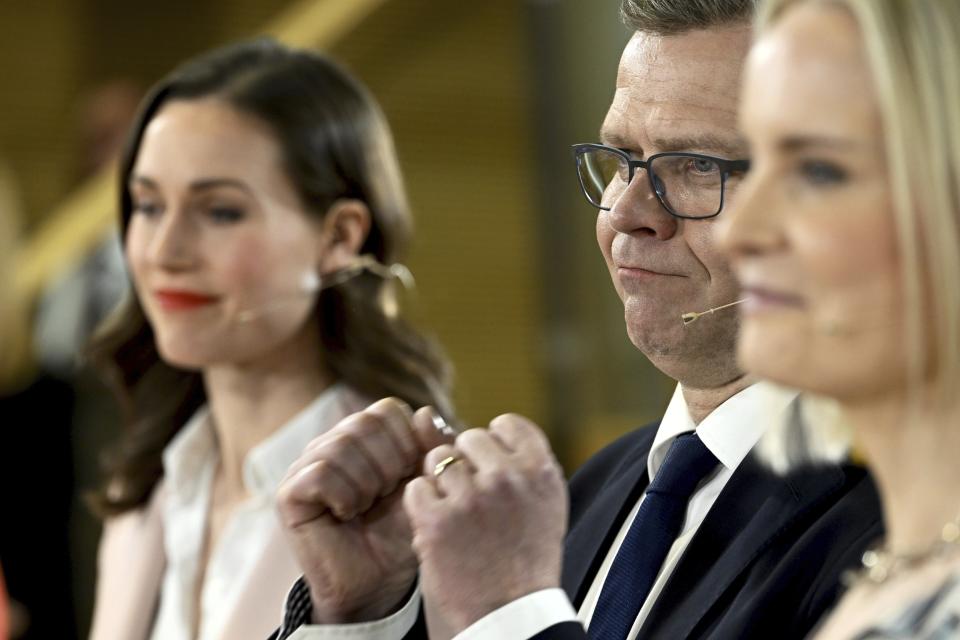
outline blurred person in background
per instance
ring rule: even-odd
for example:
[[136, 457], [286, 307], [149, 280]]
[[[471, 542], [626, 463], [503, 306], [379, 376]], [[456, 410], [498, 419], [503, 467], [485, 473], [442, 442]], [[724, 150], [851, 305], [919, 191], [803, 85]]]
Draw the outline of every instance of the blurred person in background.
[[[16, 381], [22, 373], [25, 346], [28, 344], [23, 329], [24, 322], [14, 286], [0, 287], [0, 368], [0, 377], [4, 394], [18, 386]], [[0, 171], [0, 273], [4, 274], [8, 283], [12, 281], [14, 255], [16, 247], [18, 214], [19, 210], [11, 178], [4, 166]], [[11, 636], [11, 618], [13, 613], [8, 598], [2, 565], [0, 565], [0, 640], [4, 640]], [[4, 509], [4, 519], [8, 523], [14, 515], [6, 503]], [[0, 562], [13, 551], [0, 547]]]
[[14, 272], [19, 244], [22, 213], [15, 177], [4, 161], [0, 163], [0, 262], [6, 286], [0, 287], [0, 388], [5, 393], [21, 390], [31, 379], [34, 372], [31, 350], [27, 310], [15, 286]]
[[[128, 283], [118, 231], [112, 227], [102, 240], [81, 260], [50, 281], [40, 295], [33, 323], [33, 345], [40, 370], [48, 377], [63, 381], [70, 389], [73, 401], [69, 430], [63, 430], [73, 460], [72, 477], [74, 487], [70, 520], [62, 526], [69, 531], [73, 598], [75, 603], [78, 634], [84, 635], [89, 628], [93, 604], [96, 569], [96, 550], [101, 530], [100, 521], [84, 501], [84, 492], [100, 483], [99, 453], [120, 434], [120, 419], [113, 395], [81, 356], [85, 345], [96, 327], [122, 299]], [[92, 179], [98, 172], [113, 171], [143, 92], [139, 85], [128, 79], [115, 78], [98, 83], [80, 94], [75, 111], [79, 144], [76, 178], [80, 180]]]
[[268, 633], [299, 570], [277, 524], [273, 507], [276, 488], [287, 469], [309, 441], [375, 398], [393, 396], [410, 406], [436, 405], [449, 418], [448, 365], [436, 346], [399, 317], [391, 267], [405, 250], [411, 234], [411, 220], [388, 125], [375, 101], [355, 79], [323, 56], [258, 39], [220, 49], [188, 61], [151, 89], [132, 128], [120, 169], [121, 232], [134, 292], [96, 333], [90, 352], [117, 390], [125, 414], [125, 433], [109, 459], [104, 486], [95, 503], [107, 517], [102, 543], [92, 637], [98, 640], [260, 638]]
[[[0, 528], [0, 556], [7, 588], [16, 616], [14, 627], [25, 640], [75, 637], [68, 525], [74, 485], [69, 431], [73, 397], [69, 384], [37, 369], [32, 348], [29, 305], [16, 285], [15, 270], [19, 249], [21, 206], [13, 173], [0, 163], [0, 273], [5, 274], [4, 286], [0, 288], [0, 409], [7, 417], [0, 431], [0, 488], [2, 492], [3, 524]], [[46, 481], [39, 483], [25, 482], [36, 475], [38, 461], [42, 461]]]
[[[78, 359], [95, 328], [121, 300], [127, 283], [120, 240], [116, 232], [112, 230], [90, 253], [83, 261], [55, 279], [42, 294], [36, 316], [34, 340], [39, 361], [43, 368], [81, 387], [78, 391], [89, 395], [91, 391], [83, 388], [85, 375], [77, 375]], [[82, 94], [78, 102], [76, 119], [79, 138], [78, 180], [90, 179], [99, 172], [110, 169], [117, 160], [144, 91], [131, 80], [116, 78], [97, 85]], [[98, 405], [88, 413], [102, 415], [102, 403], [93, 400]], [[81, 415], [78, 420], [84, 421], [87, 416]]]
[[833, 640], [895, 638], [942, 640], [960, 638], [960, 286], [960, 5], [956, 0], [772, 0], [765, 5], [759, 38], [748, 60], [741, 120], [753, 157], [752, 169], [721, 229], [720, 240], [730, 253], [746, 294], [739, 350], [741, 364], [757, 374], [820, 396], [821, 416], [831, 407], [835, 417], [811, 422], [807, 431], [784, 434], [781, 455], [771, 460], [786, 469], [809, 460], [839, 442], [848, 445], [851, 432], [877, 480], [884, 508], [887, 535], [864, 559], [840, 605], [814, 637]]

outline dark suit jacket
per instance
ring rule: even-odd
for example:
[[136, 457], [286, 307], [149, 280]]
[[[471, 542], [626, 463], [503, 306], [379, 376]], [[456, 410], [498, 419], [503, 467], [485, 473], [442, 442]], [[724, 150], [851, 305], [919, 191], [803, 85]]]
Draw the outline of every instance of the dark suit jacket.
[[[840, 594], [840, 579], [844, 571], [857, 565], [864, 550], [882, 534], [881, 510], [875, 486], [864, 468], [848, 464], [812, 466], [779, 477], [750, 455], [743, 461], [724, 488], [684, 554], [641, 629], [640, 638], [784, 639], [805, 637]], [[598, 569], [631, 508], [648, 485], [647, 458], [656, 433], [656, 424], [628, 433], [589, 460], [570, 480], [571, 522], [565, 546], [563, 586], [576, 607], [580, 606]], [[535, 640], [585, 639], [585, 634], [578, 623], [556, 625], [535, 636]]]

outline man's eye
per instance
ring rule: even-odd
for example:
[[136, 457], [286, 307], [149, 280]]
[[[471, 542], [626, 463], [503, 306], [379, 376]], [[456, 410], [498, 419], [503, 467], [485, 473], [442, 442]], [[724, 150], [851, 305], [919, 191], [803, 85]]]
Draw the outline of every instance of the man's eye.
[[716, 172], [718, 169], [716, 162], [708, 159], [696, 158], [691, 161], [691, 167], [696, 173], [707, 174]]
[[835, 164], [829, 162], [819, 161], [804, 161], [800, 167], [800, 172], [804, 179], [808, 182], [815, 185], [823, 185], [827, 186], [841, 183], [845, 181], [847, 177], [847, 172], [843, 169]]

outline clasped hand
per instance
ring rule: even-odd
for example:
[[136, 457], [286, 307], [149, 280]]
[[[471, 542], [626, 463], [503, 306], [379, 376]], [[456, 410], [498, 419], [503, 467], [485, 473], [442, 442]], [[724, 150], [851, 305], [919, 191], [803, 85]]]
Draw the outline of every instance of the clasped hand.
[[454, 439], [437, 431], [429, 407], [414, 413], [402, 402], [387, 398], [348, 418], [312, 442], [292, 466], [278, 493], [278, 511], [311, 592], [314, 623], [358, 622], [382, 618], [401, 607], [416, 578], [418, 567], [431, 638], [449, 638], [498, 607], [530, 593], [559, 585], [563, 540], [567, 523], [567, 496], [562, 472], [541, 429], [517, 414], [499, 416], [485, 429], [470, 429]]

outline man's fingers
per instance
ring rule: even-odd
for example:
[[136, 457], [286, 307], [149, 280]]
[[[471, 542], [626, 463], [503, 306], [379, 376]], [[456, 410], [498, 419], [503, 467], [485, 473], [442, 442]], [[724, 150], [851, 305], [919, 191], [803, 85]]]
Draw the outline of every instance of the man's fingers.
[[406, 404], [394, 398], [387, 398], [376, 403], [366, 410], [347, 417], [326, 433], [311, 441], [302, 455], [289, 468], [287, 478], [294, 476], [306, 467], [320, 460], [329, 460], [344, 472], [365, 494], [370, 493], [373, 497], [390, 494], [403, 479], [416, 473], [419, 467], [421, 455], [410, 425], [412, 414]]
[[552, 457], [553, 453], [549, 441], [543, 431], [534, 423], [528, 419], [518, 414], [504, 414], [491, 421], [489, 427], [490, 434], [508, 449], [513, 452], [531, 455], [542, 455], [546, 454]]
[[412, 415], [412, 431], [421, 453], [425, 453], [441, 445], [452, 443], [457, 435], [452, 428], [448, 428], [449, 433], [445, 433], [440, 427], [446, 424], [433, 407], [425, 406]]
[[350, 430], [344, 432], [343, 437], [348, 438], [367, 458], [379, 476], [380, 489], [378, 495], [383, 496], [388, 495], [406, 478], [415, 474], [419, 464], [419, 452], [409, 424], [409, 417], [392, 408], [387, 408], [386, 413], [372, 412], [355, 422]]
[[496, 469], [508, 465], [508, 459], [511, 452], [486, 429], [475, 428], [467, 430], [459, 435], [456, 440], [456, 447], [471, 460], [477, 470], [482, 472], [487, 469]]
[[436, 502], [441, 497], [434, 483], [426, 477], [422, 476], [413, 479], [405, 486], [403, 497], [403, 507], [409, 519], [415, 528], [418, 519], [431, 509]]
[[401, 454], [405, 464], [412, 466], [419, 462], [421, 453], [416, 435], [413, 429], [413, 421], [414, 415], [408, 404], [397, 398], [390, 397], [376, 402], [367, 409], [366, 413], [380, 420], [379, 427], [393, 438], [397, 453]]
[[313, 462], [323, 462], [338, 471], [355, 489], [361, 504], [360, 511], [366, 511], [384, 491], [385, 479], [367, 450], [359, 444], [356, 437], [346, 433], [340, 433], [327, 439], [324, 445], [304, 454], [300, 467], [305, 468]]
[[438, 496], [454, 496], [466, 494], [470, 491], [474, 469], [469, 459], [452, 445], [440, 445], [428, 453], [424, 461], [424, 478], [431, 481], [436, 486]]
[[329, 511], [337, 518], [343, 520], [349, 519], [359, 512], [365, 500], [358, 490], [335, 465], [321, 459], [306, 466], [282, 484], [278, 492], [278, 505], [286, 526], [294, 527], [320, 516]]

